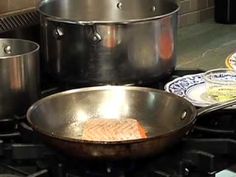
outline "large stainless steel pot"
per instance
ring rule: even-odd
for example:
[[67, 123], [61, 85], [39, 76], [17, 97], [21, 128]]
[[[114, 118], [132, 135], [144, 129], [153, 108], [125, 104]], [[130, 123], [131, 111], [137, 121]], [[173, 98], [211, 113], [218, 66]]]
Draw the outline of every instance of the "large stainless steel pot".
[[145, 81], [165, 75], [169, 73], [175, 68], [176, 58], [175, 42], [177, 26], [177, 13], [179, 9], [178, 5], [172, 0], [108, 0], [101, 0], [97, 1], [93, 0], [43, 0], [38, 9], [41, 15], [42, 36], [44, 47], [45, 66], [50, 74], [61, 80], [83, 83], [128, 83], [141, 81]]
[[38, 99], [39, 93], [39, 45], [33, 42], [25, 40], [17, 39], [0, 39], [0, 119], [2, 119], [6, 116], [17, 114], [21, 114], [25, 113], [28, 108], [32, 103]]

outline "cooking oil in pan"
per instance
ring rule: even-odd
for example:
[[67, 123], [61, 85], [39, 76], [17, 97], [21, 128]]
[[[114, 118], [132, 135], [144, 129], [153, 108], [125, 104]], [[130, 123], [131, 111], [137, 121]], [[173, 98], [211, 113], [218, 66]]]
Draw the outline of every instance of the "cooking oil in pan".
[[57, 128], [57, 129], [56, 133], [61, 136], [69, 138], [79, 139], [82, 135], [83, 131], [84, 122], [80, 121], [74, 121], [76, 122], [69, 123]]

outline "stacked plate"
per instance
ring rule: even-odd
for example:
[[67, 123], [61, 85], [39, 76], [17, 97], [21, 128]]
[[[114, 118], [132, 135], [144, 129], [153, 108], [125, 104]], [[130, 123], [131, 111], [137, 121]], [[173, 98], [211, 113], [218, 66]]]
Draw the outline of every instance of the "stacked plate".
[[170, 82], [165, 85], [165, 89], [166, 91], [177, 95], [181, 97], [183, 97], [189, 101], [194, 105], [198, 107], [204, 107], [209, 105], [212, 104], [208, 99], [205, 99], [206, 87], [206, 83], [203, 77], [203, 73], [199, 73], [201, 74], [188, 75], [181, 77], [177, 78]]
[[[186, 75], [173, 80], [165, 85], [165, 89], [166, 91], [177, 95], [186, 99], [191, 102], [194, 106], [201, 107], [209, 106], [210, 105], [216, 102], [211, 99], [209, 99], [207, 92], [208, 87], [207, 86], [206, 79], [204, 79], [204, 73], [198, 73], [200, 74]], [[226, 65], [229, 69], [233, 69], [236, 70], [236, 53], [235, 53], [231, 55], [226, 59]], [[232, 76], [226, 73], [222, 73], [216, 76], [218, 80], [224, 82], [229, 80], [233, 82], [236, 82], [236, 76]], [[233, 107], [236, 108], [236, 106]]]

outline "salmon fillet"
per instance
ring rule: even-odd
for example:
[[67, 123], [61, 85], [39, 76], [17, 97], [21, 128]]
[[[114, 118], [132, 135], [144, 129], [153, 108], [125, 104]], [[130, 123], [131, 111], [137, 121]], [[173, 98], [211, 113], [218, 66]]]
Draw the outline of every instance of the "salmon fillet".
[[82, 135], [82, 139], [86, 140], [97, 141], [115, 141], [130, 140], [134, 139], [147, 138], [145, 130], [139, 123], [137, 120], [129, 118], [125, 119], [115, 120], [117, 119], [111, 119], [95, 118], [87, 121], [84, 125], [84, 127]]

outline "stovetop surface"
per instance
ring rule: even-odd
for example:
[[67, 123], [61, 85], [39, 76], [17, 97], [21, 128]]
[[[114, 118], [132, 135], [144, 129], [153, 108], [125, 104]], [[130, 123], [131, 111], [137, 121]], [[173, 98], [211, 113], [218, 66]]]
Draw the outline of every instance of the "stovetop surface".
[[[215, 177], [232, 177], [236, 176], [236, 144], [236, 120], [234, 117], [234, 110], [223, 110], [200, 117], [191, 133], [187, 136], [181, 139], [178, 143], [167, 149], [162, 154], [147, 158], [141, 159], [121, 161], [112, 162], [104, 161], [87, 161], [70, 157], [45, 144], [41, 140], [28, 125], [25, 116], [11, 116], [0, 120], [0, 177], [15, 177], [19, 176], [36, 177], [102, 177], [106, 176], [113, 177]], [[202, 72], [197, 70], [189, 71], [185, 71], [178, 71], [171, 76], [168, 80], [187, 74]], [[58, 91], [58, 86], [45, 89], [48, 91], [43, 91], [45, 95]], [[155, 84], [154, 88], [163, 88], [166, 81]], [[153, 87], [153, 85], [146, 84], [149, 87]]]

